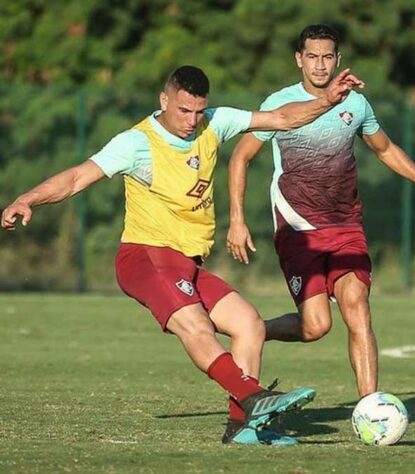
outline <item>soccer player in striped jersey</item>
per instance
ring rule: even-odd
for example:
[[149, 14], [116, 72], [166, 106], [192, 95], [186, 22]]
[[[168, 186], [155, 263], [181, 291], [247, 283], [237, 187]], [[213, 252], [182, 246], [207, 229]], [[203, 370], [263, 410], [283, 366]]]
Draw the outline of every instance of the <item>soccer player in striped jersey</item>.
[[[386, 166], [406, 178], [415, 181], [415, 165], [405, 152], [390, 140], [380, 128], [370, 104], [361, 93], [352, 91], [348, 96], [329, 111], [312, 122], [292, 130], [249, 133], [236, 146], [230, 161], [230, 226], [226, 244], [236, 260], [249, 263], [247, 249], [256, 250], [244, 218], [244, 200], [247, 166], [267, 141], [271, 141], [275, 168], [271, 188], [271, 197], [275, 231], [274, 245], [292, 297], [297, 307], [297, 312], [266, 321], [266, 340], [297, 341], [308, 342], [320, 339], [331, 329], [332, 321], [329, 299], [335, 299], [349, 332], [349, 354], [359, 393], [362, 397], [377, 390], [378, 378], [377, 344], [371, 323], [371, 316], [368, 298], [371, 280], [371, 265], [366, 238], [362, 225], [362, 208], [357, 189], [357, 168], [353, 148], [355, 137], [360, 137]], [[340, 59], [338, 35], [331, 27], [324, 25], [311, 25], [301, 32], [295, 58], [302, 73], [302, 81], [271, 94], [262, 104], [261, 110], [267, 110], [324, 96], [326, 89], [330, 86]]]

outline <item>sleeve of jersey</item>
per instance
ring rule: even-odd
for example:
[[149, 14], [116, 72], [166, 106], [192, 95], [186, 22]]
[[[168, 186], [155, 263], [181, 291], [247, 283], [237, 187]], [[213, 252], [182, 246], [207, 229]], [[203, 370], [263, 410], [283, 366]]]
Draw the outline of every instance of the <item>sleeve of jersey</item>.
[[[261, 104], [260, 111], [270, 111], [278, 108], [283, 106], [292, 101], [293, 100], [284, 95], [280, 91], [267, 97], [263, 103]], [[257, 131], [252, 133], [257, 139], [265, 142], [270, 140], [275, 136], [275, 131]]]
[[361, 126], [360, 131], [361, 135], [372, 135], [377, 132], [380, 128], [374, 113], [373, 109], [369, 103], [363, 95], [363, 102], [364, 100], [365, 113], [364, 120]]
[[220, 107], [213, 109], [209, 109], [207, 113], [207, 119], [208, 117], [210, 127], [215, 131], [220, 143], [226, 142], [238, 134], [247, 130], [250, 125], [252, 117], [252, 112], [229, 107]]
[[96, 163], [109, 178], [117, 174], [130, 174], [140, 168], [140, 164], [144, 165], [148, 165], [149, 144], [146, 136], [142, 132], [132, 129], [123, 132], [117, 135], [113, 138], [97, 153], [93, 155], [90, 159]]

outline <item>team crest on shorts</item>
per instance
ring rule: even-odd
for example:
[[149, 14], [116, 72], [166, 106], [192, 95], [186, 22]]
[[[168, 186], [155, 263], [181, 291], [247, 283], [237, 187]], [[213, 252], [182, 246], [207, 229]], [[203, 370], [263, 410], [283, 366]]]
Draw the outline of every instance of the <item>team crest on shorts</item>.
[[302, 280], [301, 276], [294, 276], [290, 279], [289, 284], [291, 289], [295, 296], [296, 295], [297, 296], [301, 290], [302, 286]]
[[340, 113], [339, 114], [340, 117], [347, 126], [350, 126], [353, 120], [353, 114], [350, 112], [345, 111]]
[[186, 162], [192, 169], [199, 170], [200, 166], [200, 161], [199, 156], [195, 155], [196, 156], [191, 156]]
[[184, 293], [189, 296], [192, 296], [194, 293], [194, 288], [192, 283], [186, 280], [182, 279], [179, 281], [175, 283], [177, 284], [175, 284], [178, 289]]

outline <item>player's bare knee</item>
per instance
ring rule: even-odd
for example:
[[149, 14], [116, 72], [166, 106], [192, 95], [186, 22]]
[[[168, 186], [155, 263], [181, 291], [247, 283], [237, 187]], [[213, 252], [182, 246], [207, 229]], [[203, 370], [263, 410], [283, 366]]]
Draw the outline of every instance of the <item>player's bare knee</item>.
[[332, 324], [332, 320], [330, 311], [320, 307], [311, 307], [305, 308], [303, 307], [299, 315], [300, 328], [301, 334], [301, 340], [304, 342], [311, 342], [319, 340], [327, 334], [331, 330]]
[[316, 341], [320, 339], [326, 335], [331, 329], [332, 325], [331, 320], [320, 320], [311, 325], [303, 326], [302, 331], [302, 342], [311, 342]]
[[256, 311], [252, 307], [252, 310], [247, 311], [243, 314], [239, 320], [238, 325], [232, 328], [232, 332], [231, 337], [236, 337], [249, 338], [250, 340], [255, 339], [263, 342], [265, 339], [265, 323]]
[[167, 328], [178, 337], [182, 340], [189, 339], [209, 337], [215, 337], [214, 327], [207, 316], [201, 312], [197, 311], [189, 311], [187, 308], [177, 313], [170, 318]]
[[356, 281], [356, 282], [350, 285], [343, 291], [336, 297], [342, 312], [353, 311], [361, 310], [367, 308], [368, 308], [368, 289], [364, 283], [360, 281]]
[[367, 292], [363, 291], [359, 291], [355, 294], [349, 293], [342, 299], [340, 307], [346, 324], [350, 333], [356, 334], [366, 332], [371, 330], [371, 315], [367, 297]]
[[248, 330], [251, 335], [251, 338], [255, 338], [257, 340], [262, 342], [262, 344], [265, 340], [265, 324], [261, 317], [255, 312], [254, 313], [248, 322]]

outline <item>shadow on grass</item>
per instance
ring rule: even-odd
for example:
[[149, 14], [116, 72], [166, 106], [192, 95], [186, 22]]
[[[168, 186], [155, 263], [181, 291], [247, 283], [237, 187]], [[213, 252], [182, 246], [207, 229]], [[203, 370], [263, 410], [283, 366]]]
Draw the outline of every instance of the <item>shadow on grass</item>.
[[171, 414], [167, 414], [154, 416], [154, 418], [160, 419], [181, 418], [198, 417], [202, 417], [218, 415], [226, 415], [229, 413], [225, 411], [215, 411], [213, 412], [203, 412], [191, 413]]
[[[303, 411], [286, 414], [278, 420], [276, 420], [271, 424], [271, 428], [278, 432], [287, 432], [299, 438], [320, 435], [324, 435], [338, 433], [339, 429], [330, 425], [330, 423], [340, 421], [351, 420], [352, 412], [358, 400], [352, 400], [337, 405], [333, 407], [315, 408], [308, 407]], [[212, 411], [210, 412], [202, 412], [158, 415], [154, 418], [162, 419], [179, 418], [202, 417], [221, 415], [226, 416], [228, 412], [222, 411]], [[407, 398], [408, 396], [415, 395], [415, 391], [396, 394], [404, 403], [407, 408], [410, 415], [410, 423], [413, 423], [413, 415], [415, 412], [415, 396]], [[343, 440], [320, 440], [318, 441], [304, 441], [303, 444], [326, 444], [328, 445], [341, 443]], [[415, 441], [402, 441], [398, 445], [409, 446], [415, 446]]]
[[[293, 435], [298, 437], [330, 434], [340, 431], [328, 423], [345, 420], [351, 420], [353, 410], [358, 400], [351, 401], [342, 403], [334, 407], [326, 408], [308, 408], [302, 412], [294, 414], [287, 414], [280, 422], [275, 421], [271, 426], [277, 431], [290, 431]], [[404, 393], [395, 393], [404, 402], [409, 414], [409, 423], [414, 423], [415, 403], [415, 396], [407, 398], [415, 392], [408, 392]], [[415, 446], [415, 441], [401, 441], [399, 445]], [[318, 444], [333, 444], [333, 441], [318, 441]], [[310, 441], [305, 443], [314, 444]]]
[[[408, 411], [409, 417], [409, 423], [413, 423], [415, 420], [415, 392], [405, 392], [407, 393], [402, 393], [396, 394], [397, 396], [401, 398], [406, 407]], [[407, 395], [414, 395], [410, 398], [406, 398]]]
[[[276, 431], [290, 432], [293, 436], [302, 437], [337, 433], [339, 429], [326, 423], [350, 419], [351, 415], [351, 408], [340, 406], [325, 408], [307, 408], [303, 411], [292, 413], [288, 413], [279, 419], [274, 421], [271, 426]], [[335, 442], [327, 441], [328, 444], [332, 444]]]

